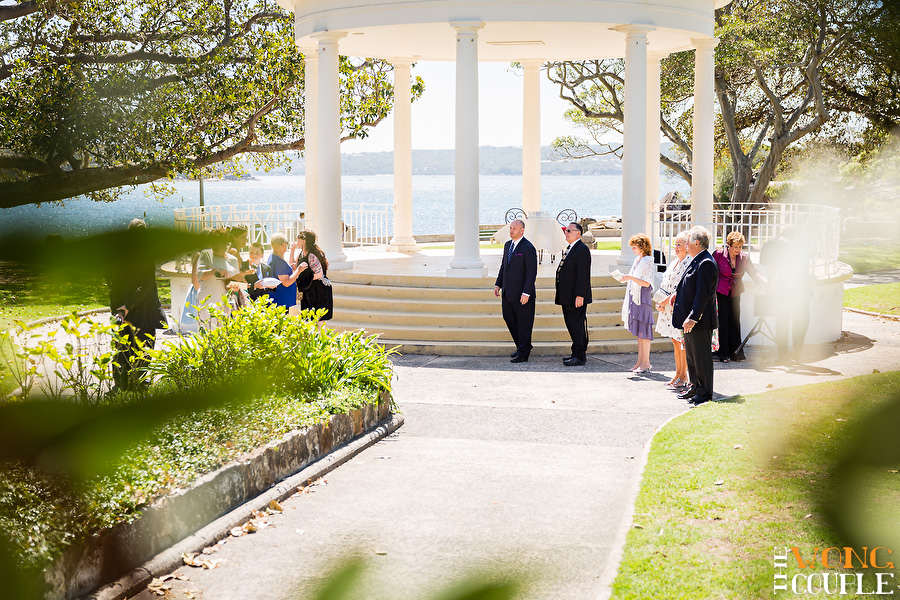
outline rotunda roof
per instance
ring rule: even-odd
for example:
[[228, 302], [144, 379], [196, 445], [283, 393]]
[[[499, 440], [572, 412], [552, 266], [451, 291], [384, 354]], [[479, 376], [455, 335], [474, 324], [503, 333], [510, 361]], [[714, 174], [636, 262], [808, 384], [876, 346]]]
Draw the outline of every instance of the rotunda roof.
[[541, 60], [569, 60], [620, 57], [624, 55], [625, 25], [646, 27], [650, 51], [665, 54], [693, 48], [692, 39], [713, 37], [715, 8], [728, 4], [730, 0], [342, 0], [277, 0], [282, 7], [294, 11], [296, 39], [300, 45], [314, 44], [311, 35], [326, 31], [347, 34], [340, 41], [340, 54], [390, 59], [403, 57], [419, 60], [454, 60], [456, 55], [454, 22], [483, 23], [478, 38], [479, 61]]

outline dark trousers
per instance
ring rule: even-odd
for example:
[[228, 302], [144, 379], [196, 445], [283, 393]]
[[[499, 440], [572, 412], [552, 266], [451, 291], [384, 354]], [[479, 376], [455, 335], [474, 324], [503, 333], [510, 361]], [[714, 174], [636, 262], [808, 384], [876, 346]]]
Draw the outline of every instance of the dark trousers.
[[502, 302], [502, 315], [514, 342], [518, 354], [525, 357], [529, 356], [532, 349], [532, 334], [535, 312], [535, 299], [531, 296], [527, 304], [522, 305], [518, 299], [511, 301], [503, 297]]
[[144, 352], [153, 348], [155, 341], [155, 330], [145, 330], [136, 328], [129, 324], [125, 324], [120, 329], [121, 339], [114, 342], [115, 348], [113, 371], [113, 379], [116, 386], [121, 389], [136, 389], [140, 384], [140, 379], [151, 361], [146, 357]]
[[733, 296], [717, 293], [719, 341], [720, 347], [718, 353], [722, 358], [730, 358], [736, 352], [742, 341], [740, 322], [740, 296]]
[[711, 345], [712, 333], [710, 329], [695, 328], [690, 332], [685, 332], [684, 336], [685, 352], [691, 385], [697, 389], [695, 398], [702, 399], [711, 399], [713, 394], [713, 377], [714, 371]]
[[565, 323], [569, 334], [572, 340], [572, 344], [571, 349], [573, 357], [582, 360], [586, 360], [586, 352], [589, 339], [586, 318], [587, 303], [579, 307], [562, 305], [562, 310]]

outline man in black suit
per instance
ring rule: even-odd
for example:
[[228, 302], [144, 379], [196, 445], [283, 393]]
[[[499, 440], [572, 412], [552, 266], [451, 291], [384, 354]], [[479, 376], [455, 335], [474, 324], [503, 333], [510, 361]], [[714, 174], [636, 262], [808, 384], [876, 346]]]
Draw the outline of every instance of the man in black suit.
[[531, 343], [536, 301], [535, 292], [535, 283], [537, 268], [537, 254], [533, 245], [524, 236], [525, 222], [517, 219], [510, 223], [509, 231], [511, 238], [505, 245], [502, 259], [494, 290], [495, 296], [501, 296], [502, 314], [516, 346], [516, 352], [512, 354], [511, 363], [527, 362], [532, 347]]
[[713, 393], [713, 362], [711, 342], [712, 332], [718, 325], [715, 305], [718, 274], [717, 264], [709, 252], [709, 233], [704, 227], [695, 227], [690, 230], [687, 252], [693, 257], [677, 287], [674, 296], [673, 326], [684, 330], [685, 351], [691, 386], [678, 397], [689, 400], [694, 405], [711, 400]]
[[151, 246], [146, 224], [142, 219], [133, 219], [128, 227], [127, 246], [118, 258], [118, 265], [107, 277], [110, 300], [110, 309], [119, 327], [120, 339], [115, 342], [115, 351], [113, 375], [116, 390], [134, 389], [140, 385], [143, 373], [149, 363], [142, 350], [154, 348], [156, 329], [166, 327], [166, 319], [159, 300], [156, 279], [156, 267], [148, 251]]
[[585, 365], [588, 340], [588, 334], [586, 317], [587, 305], [592, 302], [591, 287], [591, 251], [581, 240], [583, 229], [579, 223], [571, 223], [564, 229], [568, 247], [564, 251], [556, 272], [556, 287], [555, 304], [561, 305], [566, 326], [572, 341], [572, 355], [563, 361], [566, 366]]

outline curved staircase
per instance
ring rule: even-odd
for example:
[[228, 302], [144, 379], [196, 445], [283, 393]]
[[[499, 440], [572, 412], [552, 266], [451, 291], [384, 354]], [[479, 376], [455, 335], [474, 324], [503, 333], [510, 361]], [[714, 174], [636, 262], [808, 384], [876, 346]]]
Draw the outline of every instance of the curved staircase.
[[[328, 275], [334, 285], [334, 316], [328, 326], [344, 330], [361, 330], [380, 335], [380, 342], [388, 347], [399, 346], [400, 353], [467, 356], [508, 356], [514, 349], [510, 335], [502, 318], [500, 300], [493, 293], [493, 278], [439, 278], [409, 275], [382, 275], [349, 271], [334, 271]], [[624, 287], [609, 276], [593, 276], [593, 300], [588, 309], [589, 344], [588, 353], [624, 353], [637, 351], [637, 341], [624, 327], [620, 316]], [[571, 343], [559, 307], [554, 304], [554, 277], [540, 275], [536, 281], [537, 301], [533, 338], [533, 355], [569, 356]], [[652, 350], [661, 351], [672, 349], [668, 338], [654, 339]]]

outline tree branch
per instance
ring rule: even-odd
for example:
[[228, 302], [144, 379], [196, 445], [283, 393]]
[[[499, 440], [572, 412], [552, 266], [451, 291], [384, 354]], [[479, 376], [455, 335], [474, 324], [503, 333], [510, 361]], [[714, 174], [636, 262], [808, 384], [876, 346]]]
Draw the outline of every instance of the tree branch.
[[54, 3], [50, 3], [38, 0], [29, 0], [24, 2], [20, 2], [14, 5], [8, 5], [0, 6], [0, 22], [11, 20], [30, 15], [50, 7], [59, 6], [64, 6], [74, 2], [77, 0], [58, 0]]

